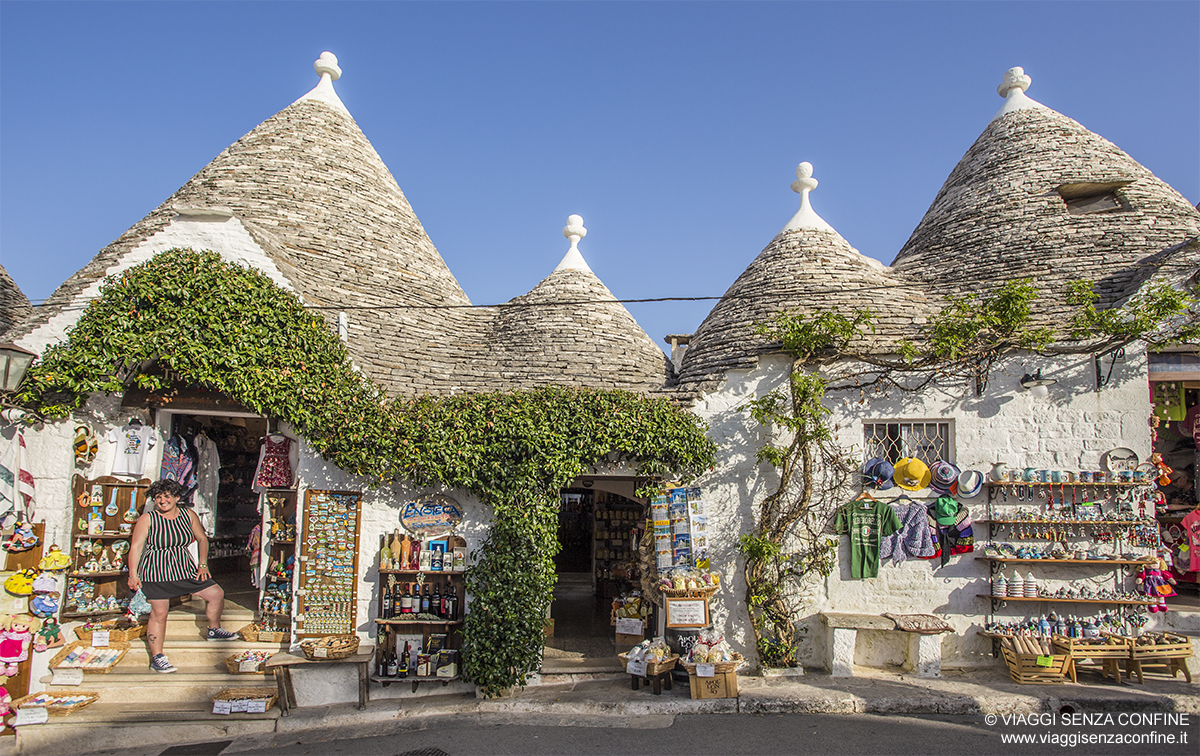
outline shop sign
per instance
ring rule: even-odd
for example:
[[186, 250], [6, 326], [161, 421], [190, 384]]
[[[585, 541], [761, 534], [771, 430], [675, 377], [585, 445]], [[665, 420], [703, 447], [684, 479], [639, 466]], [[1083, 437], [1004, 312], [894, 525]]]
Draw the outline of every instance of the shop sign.
[[404, 505], [400, 515], [400, 521], [408, 531], [421, 536], [429, 536], [442, 534], [452, 531], [463, 519], [462, 507], [450, 497], [439, 494], [431, 494]]
[[666, 627], [670, 628], [689, 627], [706, 627], [709, 623], [709, 615], [707, 599], [680, 598], [664, 597], [666, 604]]

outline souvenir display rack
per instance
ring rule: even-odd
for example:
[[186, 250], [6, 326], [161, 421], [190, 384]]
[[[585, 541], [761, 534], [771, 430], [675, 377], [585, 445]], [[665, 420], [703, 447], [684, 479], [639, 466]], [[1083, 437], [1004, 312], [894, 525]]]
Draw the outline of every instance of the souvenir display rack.
[[[1008, 563], [1016, 565], [1106, 566], [1113, 571], [1113, 590], [1102, 596], [1080, 594], [1073, 591], [1010, 596], [979, 592], [978, 598], [991, 600], [987, 627], [995, 627], [996, 612], [1008, 603], [1045, 605], [1068, 604], [1116, 607], [1122, 620], [1129, 620], [1129, 613], [1154, 603], [1123, 591], [1135, 566], [1148, 564], [1150, 559], [1129, 551], [1120, 552], [1124, 541], [1128, 548], [1154, 548], [1138, 539], [1141, 528], [1154, 522], [1148, 515], [1150, 482], [1144, 478], [1134, 481], [1081, 481], [1078, 476], [1059, 473], [1064, 482], [1013, 480], [987, 481], [988, 492], [985, 517], [975, 523], [988, 525], [987, 553], [975, 559], [988, 562], [993, 580]], [[1047, 549], [996, 543], [995, 539], [1006, 531], [1021, 544], [1042, 540], [1048, 545]], [[993, 654], [999, 656], [1002, 633], [984, 632], [980, 634], [993, 639]], [[1090, 539], [1094, 545], [1088, 549], [1063, 544]], [[1099, 554], [1100, 543], [1108, 544], [1113, 553]], [[1019, 507], [1015, 515], [1011, 507]]]
[[301, 541], [295, 568], [295, 597], [297, 637], [305, 637], [355, 633], [359, 530], [361, 518], [361, 493], [349, 491], [306, 490], [304, 498]]
[[297, 494], [296, 489], [269, 488], [262, 495], [261, 568], [267, 570], [260, 589], [259, 606], [260, 619], [269, 620], [272, 626], [289, 623], [291, 615], [292, 597], [296, 584], [295, 573]]
[[[461, 628], [465, 614], [465, 598], [464, 569], [379, 569], [380, 585], [375, 622], [378, 630], [379, 660], [394, 654], [404, 654], [404, 642], [418, 643], [417, 648], [411, 649], [411, 656], [420, 656], [422, 650], [429, 648], [431, 635], [444, 635], [442, 650], [461, 652]], [[437, 594], [444, 596], [452, 591], [456, 599], [453, 617], [430, 619], [433, 613], [412, 612], [413, 619], [406, 619], [395, 605], [401, 593], [408, 591], [410, 596], [413, 585], [423, 592], [425, 586], [436, 586]], [[371, 680], [387, 686], [393, 683], [412, 683], [414, 693], [421, 682], [440, 682], [444, 684], [460, 679], [461, 673], [448, 677], [432, 674], [418, 675], [410, 659], [406, 661], [408, 672], [405, 677], [371, 674]], [[389, 548], [389, 533], [380, 536], [380, 552]], [[461, 671], [461, 657], [458, 662]]]
[[[75, 474], [72, 481], [71, 541], [70, 546], [71, 565], [68, 574], [68, 588], [61, 615], [62, 619], [79, 619], [123, 613], [129, 594], [124, 578], [128, 574], [126, 562], [133, 526], [146, 505], [146, 492], [151, 482], [147, 477], [136, 481], [109, 476], [90, 479]], [[93, 602], [82, 607], [76, 604], [81, 600]]]

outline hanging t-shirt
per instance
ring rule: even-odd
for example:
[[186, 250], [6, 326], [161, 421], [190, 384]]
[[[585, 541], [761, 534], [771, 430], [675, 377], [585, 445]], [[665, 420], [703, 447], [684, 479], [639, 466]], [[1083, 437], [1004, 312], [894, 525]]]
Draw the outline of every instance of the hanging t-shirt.
[[901, 524], [893, 508], [884, 502], [863, 500], [844, 504], [837, 512], [834, 527], [836, 533], [850, 535], [851, 578], [878, 577], [880, 542], [882, 537], [891, 535], [901, 529]]
[[1200, 508], [1192, 510], [1180, 523], [1186, 534], [1190, 561], [1188, 572], [1195, 572], [1200, 571]]
[[147, 452], [156, 444], [156, 434], [153, 428], [138, 423], [115, 428], [108, 434], [107, 440], [117, 445], [112, 472], [113, 476], [143, 476]]

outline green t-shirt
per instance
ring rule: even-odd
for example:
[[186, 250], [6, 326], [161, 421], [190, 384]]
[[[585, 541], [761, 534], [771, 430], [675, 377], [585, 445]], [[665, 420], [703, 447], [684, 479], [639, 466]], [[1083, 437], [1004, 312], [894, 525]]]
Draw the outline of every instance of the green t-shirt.
[[838, 510], [835, 521], [835, 533], [848, 534], [850, 538], [851, 574], [853, 578], [878, 577], [880, 539], [900, 530], [902, 526], [895, 512], [890, 505], [882, 502], [865, 500], [846, 503]]

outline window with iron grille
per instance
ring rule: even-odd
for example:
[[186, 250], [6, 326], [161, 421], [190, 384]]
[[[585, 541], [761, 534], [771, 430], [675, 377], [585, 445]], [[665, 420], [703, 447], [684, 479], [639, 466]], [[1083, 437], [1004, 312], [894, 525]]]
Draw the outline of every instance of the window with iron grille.
[[875, 423], [864, 423], [864, 437], [865, 459], [882, 458], [894, 464], [901, 458], [912, 457], [930, 465], [939, 460], [951, 461], [950, 452], [950, 422], [879, 422]]

